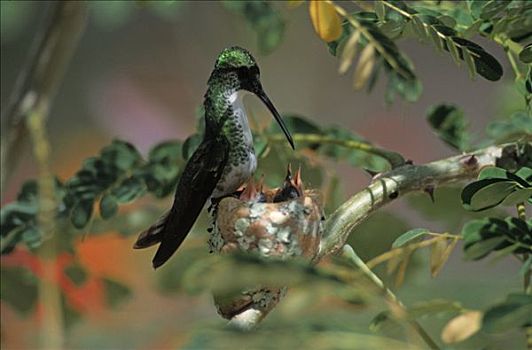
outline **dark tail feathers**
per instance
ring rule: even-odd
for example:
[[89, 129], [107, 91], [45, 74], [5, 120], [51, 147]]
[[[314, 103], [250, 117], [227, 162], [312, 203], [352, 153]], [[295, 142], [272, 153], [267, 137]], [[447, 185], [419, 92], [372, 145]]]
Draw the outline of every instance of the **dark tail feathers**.
[[158, 219], [158, 221], [149, 228], [141, 233], [135, 243], [133, 248], [138, 249], [146, 248], [156, 244], [160, 244], [152, 261], [153, 268], [157, 268], [163, 264], [172, 256], [182, 243], [194, 222], [197, 216], [188, 216], [186, 222], [182, 221], [180, 215], [176, 219], [176, 215], [172, 209]]
[[133, 247], [135, 249], [140, 249], [147, 248], [158, 243], [162, 241], [164, 229], [166, 225], [166, 221], [169, 215], [169, 212], [167, 212], [159, 218], [156, 223], [155, 223], [150, 227], [146, 230], [141, 233], [138, 238]]

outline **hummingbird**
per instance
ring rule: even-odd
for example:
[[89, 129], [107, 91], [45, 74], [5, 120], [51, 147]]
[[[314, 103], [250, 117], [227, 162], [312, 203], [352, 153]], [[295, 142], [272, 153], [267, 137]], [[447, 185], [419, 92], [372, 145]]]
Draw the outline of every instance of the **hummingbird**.
[[208, 88], [204, 96], [204, 112], [205, 130], [202, 142], [187, 162], [177, 185], [172, 208], [154, 224], [139, 235], [134, 248], [144, 248], [160, 243], [152, 262], [153, 268], [158, 268], [170, 258], [183, 242], [208, 199], [213, 203], [222, 198], [233, 194], [251, 178], [257, 167], [257, 160], [253, 145], [253, 140], [243, 99], [247, 94], [254, 94], [265, 104], [281, 128], [291, 147], [295, 149], [293, 139], [282, 118], [262, 88], [259, 68], [254, 58], [247, 50], [235, 46], [223, 50], [217, 57], [214, 68], [207, 82]]

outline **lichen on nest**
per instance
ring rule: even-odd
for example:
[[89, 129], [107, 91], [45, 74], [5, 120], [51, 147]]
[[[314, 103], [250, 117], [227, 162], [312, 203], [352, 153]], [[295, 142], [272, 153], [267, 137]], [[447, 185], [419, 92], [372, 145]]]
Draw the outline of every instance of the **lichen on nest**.
[[[323, 232], [323, 209], [320, 191], [311, 189], [305, 190], [299, 169], [293, 178], [289, 165], [286, 177], [281, 187], [269, 189], [262, 185], [263, 179], [256, 185], [252, 178], [245, 187], [232, 196], [224, 198], [217, 203], [211, 212], [213, 221], [209, 243], [210, 251], [224, 254], [239, 251], [254, 253], [265, 258], [276, 258], [287, 259], [297, 257], [302, 257], [314, 263], [318, 255], [319, 245]], [[250, 318], [258, 321], [274, 308], [287, 289], [258, 285], [229, 298], [215, 295], [215, 301], [219, 313], [237, 326]]]
[[267, 189], [260, 183], [257, 187], [252, 178], [248, 183], [245, 188], [233, 196], [222, 199], [213, 212], [213, 225], [209, 242], [210, 251], [225, 253], [237, 250], [256, 253], [264, 257], [275, 257], [286, 258], [302, 256], [312, 261], [317, 256], [320, 240], [323, 230], [323, 211], [320, 193], [315, 190], [305, 190], [299, 169], [293, 179], [289, 166], [287, 176], [281, 188]]

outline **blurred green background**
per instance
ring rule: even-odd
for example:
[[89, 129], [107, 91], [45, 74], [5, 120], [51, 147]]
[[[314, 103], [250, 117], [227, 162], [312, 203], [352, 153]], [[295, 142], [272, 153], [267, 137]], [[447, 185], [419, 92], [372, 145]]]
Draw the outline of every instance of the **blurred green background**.
[[[197, 107], [202, 103], [207, 81], [216, 56], [224, 47], [238, 45], [253, 52], [260, 66], [263, 86], [279, 111], [302, 115], [321, 125], [337, 125], [355, 132], [381, 146], [398, 152], [418, 164], [452, 155], [453, 151], [435, 138], [424, 117], [429, 106], [445, 102], [461, 106], [470, 120], [472, 132], [481, 135], [488, 122], [506, 115], [518, 101], [509, 77], [502, 83], [492, 83], [482, 79], [472, 80], [445, 55], [414, 40], [401, 42], [401, 47], [410, 54], [425, 90], [419, 101], [411, 104], [398, 100], [392, 105], [385, 104], [383, 81], [369, 94], [353, 91], [351, 77], [337, 75], [338, 63], [312, 29], [306, 6], [291, 8], [280, 2], [275, 4], [286, 24], [284, 37], [279, 47], [267, 55], [259, 54], [256, 34], [241, 16], [219, 3], [206, 1], [146, 2], [91, 2], [89, 22], [67, 71], [51, 110], [48, 127], [53, 152], [52, 169], [61, 179], [72, 176], [85, 158], [95, 154], [114, 138], [126, 139], [145, 153], [153, 145], [167, 139], [184, 139], [195, 131]], [[221, 334], [225, 321], [218, 317], [209, 293], [191, 294], [175, 282], [181, 269], [206, 251], [205, 222], [198, 223], [192, 236], [169, 263], [157, 271], [151, 269], [152, 250], [135, 251], [131, 248], [135, 237], [115, 233], [112, 220], [102, 234], [91, 234], [90, 229], [76, 247], [80, 262], [88, 272], [85, 282], [68, 290], [71, 316], [67, 317], [66, 348], [129, 348], [134, 349], [231, 347], [245, 342], [241, 334]], [[439, 276], [431, 280], [427, 265], [427, 252], [418, 252], [398, 295], [406, 304], [437, 299], [459, 300], [465, 308], [481, 309], [503, 298], [509, 291], [522, 289], [516, 273], [520, 265], [513, 260], [464, 262], [458, 248]], [[387, 307], [382, 303], [366, 307], [341, 304], [325, 293], [311, 296], [301, 285], [290, 293], [265, 321], [254, 337], [277, 335], [279, 342], [251, 343], [250, 347], [297, 346], [326, 327], [349, 332], [372, 334], [369, 328], [370, 318]], [[411, 228], [425, 227], [435, 232], [457, 232], [470, 215], [460, 208], [459, 189], [437, 189], [435, 205], [426, 195], [412, 195], [394, 203], [357, 228], [350, 241], [361, 258], [368, 259], [387, 250], [395, 237]], [[34, 37], [41, 29], [48, 2], [1, 1], [1, 102], [4, 107]], [[23, 313], [1, 300], [1, 342], [4, 349], [29, 349], [35, 347], [39, 323], [38, 305], [29, 305]], [[342, 187], [335, 198], [336, 204], [367, 185], [371, 178], [360, 169], [329, 161], [324, 163], [330, 173], [338, 175]], [[21, 160], [2, 199], [2, 204], [11, 202], [24, 180], [36, 177], [36, 165], [29, 148], [21, 151]], [[491, 348], [512, 348], [512, 344], [524, 344], [524, 335], [516, 333], [491, 337]], [[3, 266], [32, 265], [31, 257], [21, 248], [12, 254], [1, 258]], [[169, 203], [169, 199], [161, 201], [148, 197], [131, 208], [149, 208], [155, 218]], [[450, 316], [442, 312], [441, 317], [420, 320], [435, 338]], [[101, 282], [104, 278], [118, 281], [129, 288], [106, 296]], [[13, 278], [2, 269], [2, 297], [13, 291]], [[457, 347], [476, 348], [486, 340], [482, 332]], [[502, 49], [477, 39], [502, 62], [506, 62]], [[260, 104], [249, 101], [261, 121], [268, 119], [267, 113]], [[17, 293], [22, 306], [32, 293], [21, 285]], [[114, 308], [108, 307], [105, 297], [124, 296]], [[270, 172], [283, 172], [286, 164], [281, 164]]]

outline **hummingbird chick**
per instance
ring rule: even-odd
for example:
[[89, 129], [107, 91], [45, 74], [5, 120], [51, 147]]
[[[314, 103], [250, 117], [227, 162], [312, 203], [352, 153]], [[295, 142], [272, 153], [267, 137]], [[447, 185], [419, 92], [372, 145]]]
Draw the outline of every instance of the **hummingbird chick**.
[[152, 262], [154, 268], [161, 266], [174, 254], [188, 234], [207, 201], [211, 199], [214, 204], [221, 198], [232, 195], [247, 181], [251, 178], [257, 167], [257, 160], [253, 145], [253, 140], [248, 120], [248, 114], [242, 99], [248, 94], [254, 94], [264, 103], [278, 123], [292, 148], [294, 148], [293, 140], [280, 115], [264, 91], [260, 81], [260, 72], [255, 60], [247, 50], [239, 47], [231, 47], [223, 50], [218, 57], [207, 84], [208, 88], [204, 96], [205, 124], [205, 132], [201, 143], [188, 161], [178, 182], [172, 207], [153, 225], [139, 235], [133, 248], [144, 248], [160, 243]]
[[301, 177], [301, 167], [299, 167], [297, 172], [295, 178], [292, 178], [291, 164], [288, 164], [286, 177], [282, 187], [278, 190], [273, 199], [273, 203], [281, 202], [297, 198], [302, 196], [304, 192], [304, 188], [303, 183]]
[[256, 185], [252, 177], [251, 177], [243, 190], [236, 193], [239, 194], [235, 197], [243, 201], [263, 203], [266, 202], [266, 197], [263, 188], [264, 176], [261, 176], [259, 181]]

